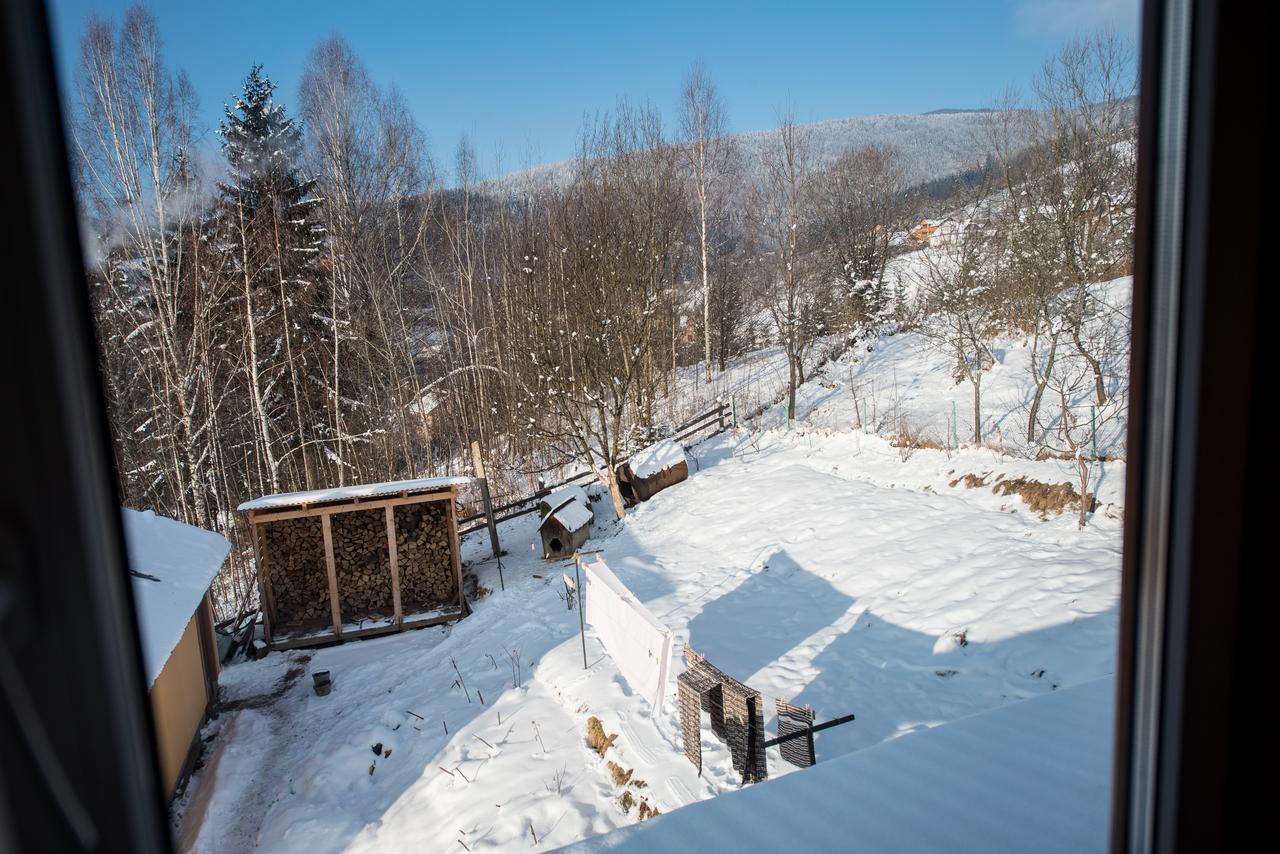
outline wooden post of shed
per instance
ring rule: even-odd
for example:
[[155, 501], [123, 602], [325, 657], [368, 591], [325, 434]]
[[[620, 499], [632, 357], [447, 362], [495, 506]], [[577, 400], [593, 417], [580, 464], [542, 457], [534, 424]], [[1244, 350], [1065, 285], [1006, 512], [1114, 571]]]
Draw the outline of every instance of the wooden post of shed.
[[398, 561], [397, 538], [393, 505], [385, 505], [384, 510], [388, 547], [389, 565], [392, 589], [394, 620], [397, 627], [403, 627], [403, 618], [401, 592]]
[[[460, 608], [465, 616], [468, 608], [463, 589], [463, 584], [460, 560], [460, 546], [456, 516], [451, 505], [446, 513], [450, 538], [452, 544], [451, 557]], [[453, 503], [456, 499], [457, 492], [456, 488], [451, 488], [448, 494], [448, 500]]]
[[325, 511], [321, 516], [323, 541], [329, 588], [332, 619], [335, 636], [342, 638], [341, 612], [337, 582], [336, 565], [333, 545], [331, 521], [331, 514]]
[[267, 573], [264, 570], [262, 562], [263, 551], [260, 542], [260, 534], [259, 527], [255, 520], [253, 511], [249, 511], [248, 517], [255, 572], [259, 589], [259, 606], [263, 621], [264, 637], [269, 643], [271, 636], [272, 620], [271, 622]]
[[480, 449], [478, 442], [472, 441], [471, 448], [476, 480], [480, 491], [490, 539], [492, 555], [496, 558], [501, 557], [501, 549], [493, 507], [485, 469]]

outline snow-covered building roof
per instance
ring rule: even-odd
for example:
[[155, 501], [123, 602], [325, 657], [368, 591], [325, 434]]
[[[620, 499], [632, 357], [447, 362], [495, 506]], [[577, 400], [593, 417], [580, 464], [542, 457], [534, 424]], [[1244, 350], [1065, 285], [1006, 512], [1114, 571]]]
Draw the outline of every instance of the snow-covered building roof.
[[589, 506], [589, 499], [586, 491], [582, 486], [570, 484], [547, 495], [540, 503], [552, 508], [558, 507], [568, 499], [576, 500], [585, 506]]
[[568, 533], [573, 533], [581, 529], [592, 521], [593, 515], [590, 505], [586, 501], [580, 502], [574, 497], [568, 497], [556, 505], [552, 505], [552, 509], [543, 519], [539, 525], [539, 530], [553, 519], [563, 526]]
[[629, 463], [632, 473], [639, 478], [647, 478], [674, 467], [682, 463], [687, 463], [683, 448], [679, 443], [671, 439], [664, 439], [630, 457]]
[[148, 684], [152, 684], [160, 674], [230, 550], [230, 543], [219, 534], [157, 515], [151, 511], [139, 511], [123, 508], [122, 515]]
[[612, 852], [803, 851], [846, 850], [854, 843], [863, 850], [906, 852], [922, 851], [975, 852], [1008, 851], [1069, 852], [1106, 850], [1108, 842], [1114, 679], [1104, 678], [912, 733], [769, 781], [724, 794], [562, 849], [568, 852]]
[[437, 491], [453, 487], [465, 486], [471, 482], [470, 478], [462, 476], [453, 476], [407, 480], [287, 493], [265, 496], [242, 503], [238, 509], [242, 511], [308, 506], [323, 503], [402, 494], [415, 494]]

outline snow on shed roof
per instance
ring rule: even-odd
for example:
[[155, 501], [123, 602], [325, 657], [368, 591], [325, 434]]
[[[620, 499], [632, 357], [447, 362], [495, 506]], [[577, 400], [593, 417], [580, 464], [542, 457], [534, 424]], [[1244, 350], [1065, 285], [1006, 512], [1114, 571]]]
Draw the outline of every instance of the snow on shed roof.
[[635, 477], [646, 478], [686, 462], [683, 447], [676, 441], [669, 439], [665, 439], [632, 456], [628, 462]]
[[400, 493], [415, 494], [442, 490], [454, 486], [463, 486], [470, 483], [470, 477], [453, 476], [396, 481], [271, 495], [247, 501], [239, 505], [238, 510], [272, 509], [292, 507], [303, 507], [315, 504], [381, 496], [395, 495]]
[[589, 507], [587, 491], [579, 485], [569, 485], [547, 495], [539, 502], [553, 508], [562, 504], [568, 499], [576, 500]]
[[539, 526], [539, 531], [549, 520], [554, 519], [562, 525], [569, 533], [574, 533], [592, 521], [593, 514], [589, 504], [580, 502], [575, 497], [567, 497], [559, 504], [554, 506], [550, 513], [545, 516]]
[[121, 508], [148, 685], [154, 683], [182, 635], [230, 550], [230, 543], [219, 534], [145, 511]]

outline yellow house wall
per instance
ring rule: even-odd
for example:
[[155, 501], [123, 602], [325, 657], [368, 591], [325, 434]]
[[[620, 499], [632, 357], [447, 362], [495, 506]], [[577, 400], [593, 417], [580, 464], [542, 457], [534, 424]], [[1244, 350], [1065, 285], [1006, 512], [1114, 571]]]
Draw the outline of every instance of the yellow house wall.
[[192, 743], [203, 720], [207, 701], [207, 693], [197, 619], [194, 614], [176, 647], [152, 686], [150, 692], [162, 785], [166, 796], [172, 795]]

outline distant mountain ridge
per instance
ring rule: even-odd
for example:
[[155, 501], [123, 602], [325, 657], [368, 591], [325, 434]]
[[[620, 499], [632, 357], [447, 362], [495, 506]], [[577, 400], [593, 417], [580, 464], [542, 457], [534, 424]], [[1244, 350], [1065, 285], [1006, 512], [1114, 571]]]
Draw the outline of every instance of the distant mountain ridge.
[[[982, 165], [990, 152], [983, 140], [983, 123], [989, 110], [945, 108], [921, 114], [881, 114], [829, 120], [801, 125], [811, 136], [815, 166], [824, 167], [849, 148], [872, 144], [891, 144], [901, 153], [906, 184], [913, 185], [952, 175]], [[491, 183], [503, 186], [524, 181], [560, 183], [570, 179], [574, 162], [566, 160], [537, 166], [498, 178]], [[763, 149], [777, 138], [778, 130], [770, 129], [735, 134], [750, 171]]]

